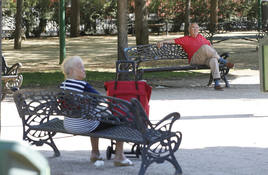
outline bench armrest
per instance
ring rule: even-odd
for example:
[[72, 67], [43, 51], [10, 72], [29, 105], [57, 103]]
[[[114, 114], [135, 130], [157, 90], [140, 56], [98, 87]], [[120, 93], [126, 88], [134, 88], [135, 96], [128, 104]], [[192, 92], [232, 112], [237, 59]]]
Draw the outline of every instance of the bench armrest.
[[157, 130], [168, 131], [172, 132], [171, 131], [172, 127], [175, 121], [179, 119], [180, 118], [180, 114], [178, 112], [174, 112], [172, 113], [171, 113], [166, 116], [157, 123], [155, 124], [153, 124], [153, 128]]
[[9, 66], [5, 75], [17, 75], [20, 67], [22, 67], [22, 64], [20, 63], [17, 63], [13, 64], [10, 68]]
[[[180, 118], [180, 114], [177, 112], [170, 113], [157, 123], [156, 124], [152, 124], [149, 120], [148, 117], [143, 109], [141, 105], [137, 99], [134, 98], [130, 100], [133, 107], [132, 109], [133, 111], [131, 112], [135, 113], [135, 119], [136, 127], [142, 134], [145, 140], [147, 140], [149, 144], [151, 138], [150, 131], [151, 130], [157, 131], [158, 132], [162, 132], [171, 133], [171, 130], [174, 123], [176, 121]], [[148, 132], [149, 130], [149, 134]]]

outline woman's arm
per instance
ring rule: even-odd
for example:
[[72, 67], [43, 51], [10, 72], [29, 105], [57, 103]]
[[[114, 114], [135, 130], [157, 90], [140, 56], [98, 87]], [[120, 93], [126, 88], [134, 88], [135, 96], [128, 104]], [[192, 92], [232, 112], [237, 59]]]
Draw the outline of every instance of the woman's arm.
[[101, 94], [96, 90], [95, 90], [88, 82], [85, 87], [85, 91], [88, 92], [92, 93]]

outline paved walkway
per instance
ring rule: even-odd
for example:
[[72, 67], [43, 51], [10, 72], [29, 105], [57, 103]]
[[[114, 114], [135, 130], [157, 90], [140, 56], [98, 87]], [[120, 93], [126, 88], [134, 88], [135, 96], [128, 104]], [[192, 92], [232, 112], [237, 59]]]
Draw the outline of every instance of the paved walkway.
[[[258, 72], [249, 70], [250, 74], [237, 71], [235, 75], [239, 76], [231, 81], [231, 87], [220, 92], [200, 85], [205, 80], [200, 80], [201, 83], [195, 84], [182, 82], [185, 86], [180, 86], [179, 82], [174, 83], [173, 88], [164, 88], [161, 86], [153, 89], [152, 96], [150, 103], [150, 120], [157, 121], [171, 112], [178, 111], [181, 115], [181, 119], [177, 122], [173, 128], [182, 132], [183, 136], [181, 147], [176, 153], [176, 158], [179, 161], [185, 175], [267, 175], [268, 171], [268, 141], [267, 137], [268, 129], [267, 125], [268, 121], [268, 112], [267, 108], [268, 94], [260, 92]], [[118, 168], [113, 166], [112, 160], [106, 160], [104, 168], [98, 169], [89, 163], [90, 149], [89, 137], [66, 137], [66, 135], [58, 135], [59, 139], [56, 139], [56, 143], [61, 151], [62, 156], [57, 158], [50, 158], [53, 153], [49, 147], [40, 148], [32, 147], [33, 149], [40, 150], [43, 155], [48, 158], [52, 171], [52, 175], [91, 175], [95, 174], [108, 175], [112, 174], [127, 175], [137, 175], [140, 164], [140, 159], [132, 158], [135, 166]], [[2, 139], [15, 140], [27, 144], [22, 141], [22, 127], [14, 104], [11, 98], [7, 98], [2, 104], [2, 131], [1, 135]], [[153, 175], [168, 175], [174, 173], [173, 169], [166, 161], [163, 165], [155, 164], [148, 169], [148, 174]], [[105, 157], [105, 151], [110, 141], [101, 139], [101, 148], [102, 157]], [[130, 148], [130, 144], [125, 144], [126, 148]]]

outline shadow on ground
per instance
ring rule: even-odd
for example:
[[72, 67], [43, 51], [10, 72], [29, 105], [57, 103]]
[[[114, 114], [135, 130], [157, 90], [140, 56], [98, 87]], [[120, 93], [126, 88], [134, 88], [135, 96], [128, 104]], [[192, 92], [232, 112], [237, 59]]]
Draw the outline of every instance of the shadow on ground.
[[[233, 174], [238, 175], [250, 175], [254, 174], [259, 175], [265, 175], [268, 171], [268, 148], [246, 147], [219, 146], [221, 147], [209, 147], [194, 149], [179, 149], [176, 153], [176, 157], [182, 168], [185, 175], [229, 175]], [[48, 158], [53, 153], [50, 151], [41, 151], [41, 153], [47, 157], [52, 171], [52, 175], [93, 175], [97, 174], [106, 175], [114, 174], [123, 175], [137, 175], [141, 163], [141, 159], [131, 158], [135, 165], [132, 167], [113, 167], [113, 160], [105, 160], [105, 164], [103, 168], [98, 169], [90, 162], [89, 157], [90, 156], [89, 151], [61, 151], [62, 155], [61, 157], [53, 158]], [[154, 175], [170, 175], [174, 173], [173, 168], [167, 161], [162, 164], [154, 164], [147, 170], [147, 174]], [[103, 150], [100, 154], [105, 154]]]

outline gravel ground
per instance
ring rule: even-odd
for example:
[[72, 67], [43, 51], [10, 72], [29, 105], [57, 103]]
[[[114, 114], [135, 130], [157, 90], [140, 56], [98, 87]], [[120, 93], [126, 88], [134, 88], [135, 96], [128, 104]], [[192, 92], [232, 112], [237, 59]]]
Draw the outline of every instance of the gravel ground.
[[[205, 87], [206, 79], [196, 80], [197, 84], [192, 84], [189, 80], [189, 86], [184, 85], [180, 87], [180, 82], [173, 82], [174, 87], [157, 86], [153, 89], [150, 104], [150, 118], [152, 122], [156, 122], [169, 113], [176, 111], [181, 114], [181, 118], [173, 127], [174, 131], [182, 131], [183, 137], [180, 149], [176, 153], [176, 157], [180, 164], [185, 175], [266, 175], [268, 172], [268, 145], [267, 136], [268, 130], [267, 126], [268, 118], [267, 104], [268, 100], [268, 94], [261, 93], [259, 85], [258, 71], [251, 70], [241, 71], [236, 70], [231, 72], [235, 78], [230, 81], [232, 87], [223, 89], [225, 91], [216, 91], [210, 87]], [[110, 174], [131, 175], [138, 174], [138, 170], [140, 165], [140, 159], [131, 158], [136, 166], [119, 168], [114, 167], [111, 160], [105, 160], [105, 164], [103, 168], [99, 169], [95, 168], [94, 165], [89, 163], [90, 149], [89, 137], [69, 137], [65, 135], [57, 135], [56, 143], [61, 151], [62, 156], [57, 158], [51, 158], [53, 153], [50, 147], [45, 147], [39, 148], [32, 146], [31, 148], [38, 150], [47, 158], [50, 164], [52, 175], [82, 175], [97, 174], [106, 175]], [[22, 143], [22, 130], [21, 123], [12, 98], [8, 97], [2, 103], [2, 130], [1, 135], [2, 139], [14, 140]], [[157, 175], [170, 174], [174, 173], [172, 166], [166, 162], [163, 164], [154, 164], [147, 170], [148, 174]], [[105, 158], [105, 151], [110, 142], [109, 140], [100, 139], [100, 144], [101, 153]], [[132, 148], [129, 144], [125, 144], [126, 149]], [[105, 93], [103, 89], [98, 89], [103, 93]]]

